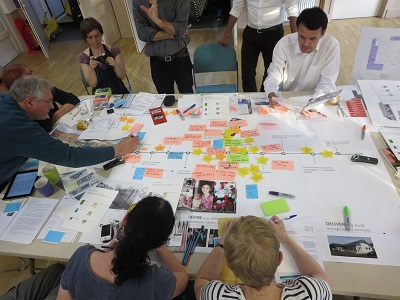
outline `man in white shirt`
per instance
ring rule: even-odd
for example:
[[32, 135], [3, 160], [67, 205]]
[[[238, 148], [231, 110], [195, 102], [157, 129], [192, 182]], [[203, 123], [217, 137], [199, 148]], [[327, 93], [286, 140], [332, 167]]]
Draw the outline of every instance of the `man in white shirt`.
[[316, 6], [302, 11], [297, 19], [297, 33], [287, 35], [278, 42], [274, 50], [272, 62], [268, 70], [268, 76], [264, 83], [264, 87], [270, 101], [270, 107], [277, 107], [272, 97], [277, 97], [278, 90], [283, 91], [314, 91], [314, 97], [327, 93], [337, 88], [335, 84], [339, 72], [340, 64], [340, 49], [338, 41], [333, 37], [325, 33], [327, 27], [328, 19], [324, 11]]
[[[231, 32], [241, 13], [246, 4], [247, 10], [247, 25], [243, 32], [243, 40], [241, 54], [242, 86], [244, 92], [257, 92], [256, 78], [256, 70], [259, 54], [262, 53], [265, 68], [264, 73], [263, 82], [267, 76], [267, 70], [272, 59], [272, 53], [276, 44], [283, 36], [283, 26], [282, 24], [285, 19], [285, 10], [290, 22], [291, 32], [296, 32], [296, 18], [298, 14], [298, 0], [270, 0], [266, 1], [252, 0], [233, 0], [232, 7], [227, 27], [224, 36], [219, 42], [225, 46], [229, 43]], [[263, 86], [261, 86], [261, 91], [264, 91]]]

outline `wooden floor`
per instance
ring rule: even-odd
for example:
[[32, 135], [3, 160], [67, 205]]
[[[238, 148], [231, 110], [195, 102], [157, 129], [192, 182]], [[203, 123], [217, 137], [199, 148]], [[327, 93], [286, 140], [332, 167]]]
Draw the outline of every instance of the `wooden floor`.
[[[50, 48], [50, 59], [46, 60], [43, 54], [22, 54], [11, 63], [26, 63], [38, 75], [48, 79], [54, 86], [78, 95], [87, 94], [81, 81], [77, 59], [79, 53], [86, 48], [84, 41], [73, 42], [51, 43]], [[358, 38], [361, 27], [400, 27], [400, 18], [383, 19], [377, 18], [363, 18], [359, 19], [334, 20], [329, 23], [327, 32], [338, 39], [341, 49], [341, 66], [337, 85], [344, 85], [349, 84], [355, 55], [358, 43]], [[116, 43], [121, 49], [129, 77], [134, 93], [141, 92], [157, 93], [150, 75], [149, 59], [143, 54], [137, 53], [133, 39], [122, 39]], [[192, 57], [196, 47], [204, 43], [216, 41], [222, 37], [224, 29], [208, 29], [204, 30], [190, 30], [191, 42], [188, 47]], [[0, 295], [25, 278], [29, 277], [29, 270], [22, 272], [0, 273]], [[19, 266], [19, 258], [0, 256], [0, 271]], [[257, 69], [257, 84], [260, 88], [263, 72], [263, 66], [261, 56]], [[236, 50], [240, 67], [241, 34], [243, 30], [239, 30], [239, 45]], [[203, 80], [225, 80], [224, 76], [219, 74], [217, 77], [201, 78]], [[39, 267], [45, 267], [54, 262], [44, 261], [38, 261]], [[335, 297], [335, 299], [345, 299], [342, 297]], [[239, 71], [239, 83], [241, 78]], [[240, 91], [242, 91], [240, 83]]]

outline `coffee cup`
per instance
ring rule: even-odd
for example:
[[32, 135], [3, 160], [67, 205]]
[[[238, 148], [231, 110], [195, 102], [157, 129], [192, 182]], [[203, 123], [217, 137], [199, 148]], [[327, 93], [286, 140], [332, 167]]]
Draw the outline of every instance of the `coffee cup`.
[[36, 181], [34, 185], [37, 190], [45, 197], [49, 197], [49, 196], [53, 195], [54, 191], [53, 187], [48, 178], [44, 177], [42, 177]]
[[60, 182], [60, 176], [58, 171], [55, 166], [56, 165], [51, 164], [47, 164], [42, 170], [43, 175], [53, 184], [56, 184], [59, 180]]

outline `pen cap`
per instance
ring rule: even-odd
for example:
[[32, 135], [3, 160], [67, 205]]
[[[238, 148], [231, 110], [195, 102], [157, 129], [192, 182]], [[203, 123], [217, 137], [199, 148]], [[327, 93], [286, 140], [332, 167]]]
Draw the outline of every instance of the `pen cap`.
[[345, 206], [344, 209], [344, 214], [346, 215], [350, 215], [350, 210], [348, 206]]

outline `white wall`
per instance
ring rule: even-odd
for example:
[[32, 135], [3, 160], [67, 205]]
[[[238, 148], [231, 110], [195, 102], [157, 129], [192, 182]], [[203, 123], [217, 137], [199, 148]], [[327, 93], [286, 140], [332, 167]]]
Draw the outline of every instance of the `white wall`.
[[351, 18], [370, 17], [378, 15], [379, 9], [382, 3], [382, 0], [335, 0], [333, 10], [332, 19], [344, 19]]

